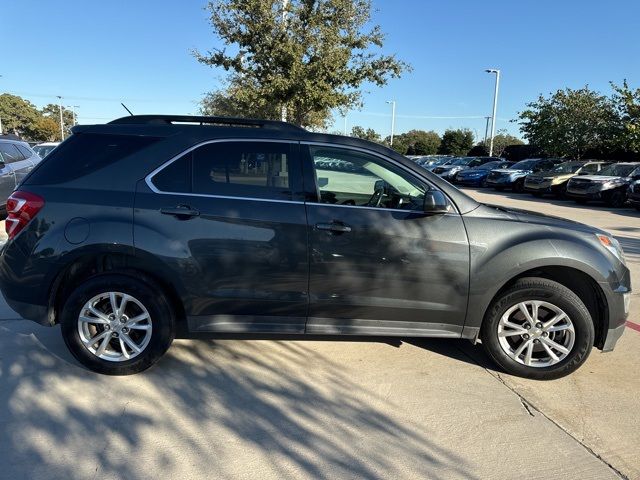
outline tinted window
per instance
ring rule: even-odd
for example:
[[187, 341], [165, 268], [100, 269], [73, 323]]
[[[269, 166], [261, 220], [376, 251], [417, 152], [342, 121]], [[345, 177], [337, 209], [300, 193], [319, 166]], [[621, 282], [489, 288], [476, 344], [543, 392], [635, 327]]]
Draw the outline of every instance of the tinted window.
[[0, 142], [0, 156], [5, 163], [10, 163], [22, 160], [26, 157], [19, 151], [15, 144], [10, 143], [6, 143]]
[[529, 170], [533, 168], [537, 162], [537, 160], [523, 160], [521, 161], [516, 163], [511, 167], [512, 169], [521, 170]]
[[603, 169], [599, 173], [599, 175], [608, 176], [613, 176], [626, 177], [638, 166], [633, 164], [611, 164], [611, 165]]
[[21, 153], [22, 153], [25, 158], [30, 158], [32, 155], [33, 157], [33, 152], [27, 147], [23, 145], [17, 145], [17, 147]]
[[193, 193], [229, 196], [288, 200], [292, 199], [290, 180], [300, 174], [291, 171], [292, 156], [290, 144], [271, 142], [222, 142], [207, 144], [192, 151], [192, 189]]
[[588, 164], [583, 167], [580, 171], [580, 173], [587, 174], [596, 173], [598, 170], [599, 164], [598, 164], [592, 163], [594, 164]]
[[66, 182], [93, 172], [124, 158], [148, 146], [158, 140], [157, 138], [135, 136], [83, 133], [73, 135], [66, 140], [56, 148], [35, 168], [30, 176], [24, 182], [28, 184], [52, 184]]
[[[315, 169], [315, 175], [321, 203], [337, 204], [409, 210], [423, 210], [424, 196], [426, 187], [407, 173], [377, 157], [356, 151], [335, 148], [319, 147], [309, 147]], [[331, 168], [335, 164], [344, 166], [340, 169]]]
[[191, 191], [191, 153], [189, 152], [173, 162], [163, 169], [152, 178], [152, 182], [158, 190], [166, 192], [187, 193]]

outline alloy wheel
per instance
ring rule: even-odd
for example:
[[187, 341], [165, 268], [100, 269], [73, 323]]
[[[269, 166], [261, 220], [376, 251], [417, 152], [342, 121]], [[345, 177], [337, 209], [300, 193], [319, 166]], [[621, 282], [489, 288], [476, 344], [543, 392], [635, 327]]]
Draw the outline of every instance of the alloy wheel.
[[78, 331], [81, 340], [86, 349], [97, 357], [107, 361], [120, 362], [129, 360], [141, 354], [148, 345], [152, 335], [152, 324], [150, 316], [144, 305], [138, 300], [132, 296], [121, 292], [106, 292], [95, 296], [85, 303], [80, 312], [77, 323]]
[[511, 358], [521, 364], [531, 367], [546, 367], [559, 363], [569, 355], [574, 345], [575, 339], [575, 331], [573, 323], [569, 317], [562, 309], [548, 302], [533, 300], [529, 300], [518, 303], [507, 310], [502, 316], [497, 327], [498, 341], [503, 351]]

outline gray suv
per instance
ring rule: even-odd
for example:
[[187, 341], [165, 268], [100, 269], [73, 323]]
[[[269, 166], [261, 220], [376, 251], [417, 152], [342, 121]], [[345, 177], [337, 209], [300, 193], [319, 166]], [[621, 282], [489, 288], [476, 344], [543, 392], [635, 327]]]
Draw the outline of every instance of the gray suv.
[[0, 137], [0, 210], [4, 210], [7, 199], [11, 193], [41, 159], [29, 146], [26, 142]]
[[173, 338], [203, 334], [223, 336], [342, 335], [461, 338], [482, 343], [491, 358], [507, 372], [537, 379], [559, 378], [581, 366], [593, 347], [611, 351], [623, 331], [629, 310], [630, 276], [621, 247], [610, 234], [592, 227], [553, 217], [478, 203], [452, 185], [384, 146], [358, 139], [310, 132], [286, 123], [258, 120], [154, 115], [125, 117], [104, 125], [74, 127], [74, 134], [43, 160], [8, 199], [7, 242], [0, 251], [0, 288], [11, 307], [24, 317], [49, 326], [60, 324], [64, 341], [75, 357], [88, 368], [107, 374], [131, 374], [149, 367], [169, 348]]

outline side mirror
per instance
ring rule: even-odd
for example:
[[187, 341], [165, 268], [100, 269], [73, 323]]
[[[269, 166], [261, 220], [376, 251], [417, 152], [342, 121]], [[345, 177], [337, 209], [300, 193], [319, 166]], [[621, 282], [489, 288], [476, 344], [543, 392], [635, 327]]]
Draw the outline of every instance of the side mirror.
[[424, 206], [423, 208], [425, 213], [436, 214], [447, 214], [450, 210], [450, 205], [446, 196], [441, 192], [437, 190], [431, 190], [425, 192], [424, 199]]

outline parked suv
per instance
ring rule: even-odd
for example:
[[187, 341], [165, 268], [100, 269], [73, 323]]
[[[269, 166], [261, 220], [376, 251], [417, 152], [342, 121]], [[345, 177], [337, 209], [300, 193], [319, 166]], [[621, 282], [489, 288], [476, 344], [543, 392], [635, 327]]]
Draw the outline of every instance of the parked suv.
[[601, 170], [598, 174], [585, 176], [580, 176], [572, 178], [568, 183], [567, 188], [567, 195], [579, 203], [585, 203], [590, 200], [603, 201], [610, 207], [618, 208], [623, 206], [627, 199], [628, 187], [634, 179], [640, 178], [640, 162], [633, 162], [631, 163], [618, 163], [612, 164]]
[[40, 158], [31, 148], [27, 143], [22, 141], [3, 138], [0, 137], [0, 210], [4, 211], [7, 199], [11, 193], [40, 160]]
[[175, 336], [207, 334], [280, 336], [284, 334], [317, 335], [359, 335], [480, 339], [489, 354], [506, 372], [538, 379], [560, 378], [581, 366], [593, 347], [610, 351], [622, 333], [629, 310], [630, 277], [621, 248], [611, 235], [595, 228], [544, 215], [480, 204], [443, 180], [386, 147], [354, 138], [313, 133], [282, 122], [182, 116], [129, 116], [104, 125], [74, 127], [73, 134], [35, 168], [8, 200], [7, 242], [0, 251], [0, 288], [11, 307], [24, 317], [46, 325], [60, 324], [63, 338], [73, 355], [86, 367], [106, 374], [129, 374], [148, 368], [166, 351]]
[[496, 161], [491, 161], [476, 167], [469, 168], [458, 173], [455, 178], [455, 183], [461, 185], [470, 186], [487, 187], [487, 177], [492, 170], [499, 169], [508, 169], [515, 163], [510, 161], [500, 160], [494, 160]]
[[595, 174], [610, 164], [602, 161], [568, 161], [558, 165], [550, 170], [542, 172], [529, 174], [525, 177], [524, 190], [536, 196], [541, 196], [547, 193], [551, 193], [559, 197], [565, 197], [568, 181], [576, 175], [588, 175]]
[[433, 169], [432, 172], [453, 183], [458, 173], [467, 169], [479, 166], [492, 161], [501, 160], [495, 157], [461, 157], [447, 165], [439, 166]]
[[520, 193], [524, 191], [524, 187], [525, 177], [530, 174], [535, 172], [539, 172], [551, 169], [563, 161], [560, 159], [541, 159], [526, 159], [516, 163], [507, 169], [497, 169], [490, 172], [487, 178], [487, 186], [492, 187], [497, 190], [502, 190], [506, 188], [510, 188], [515, 192]]

